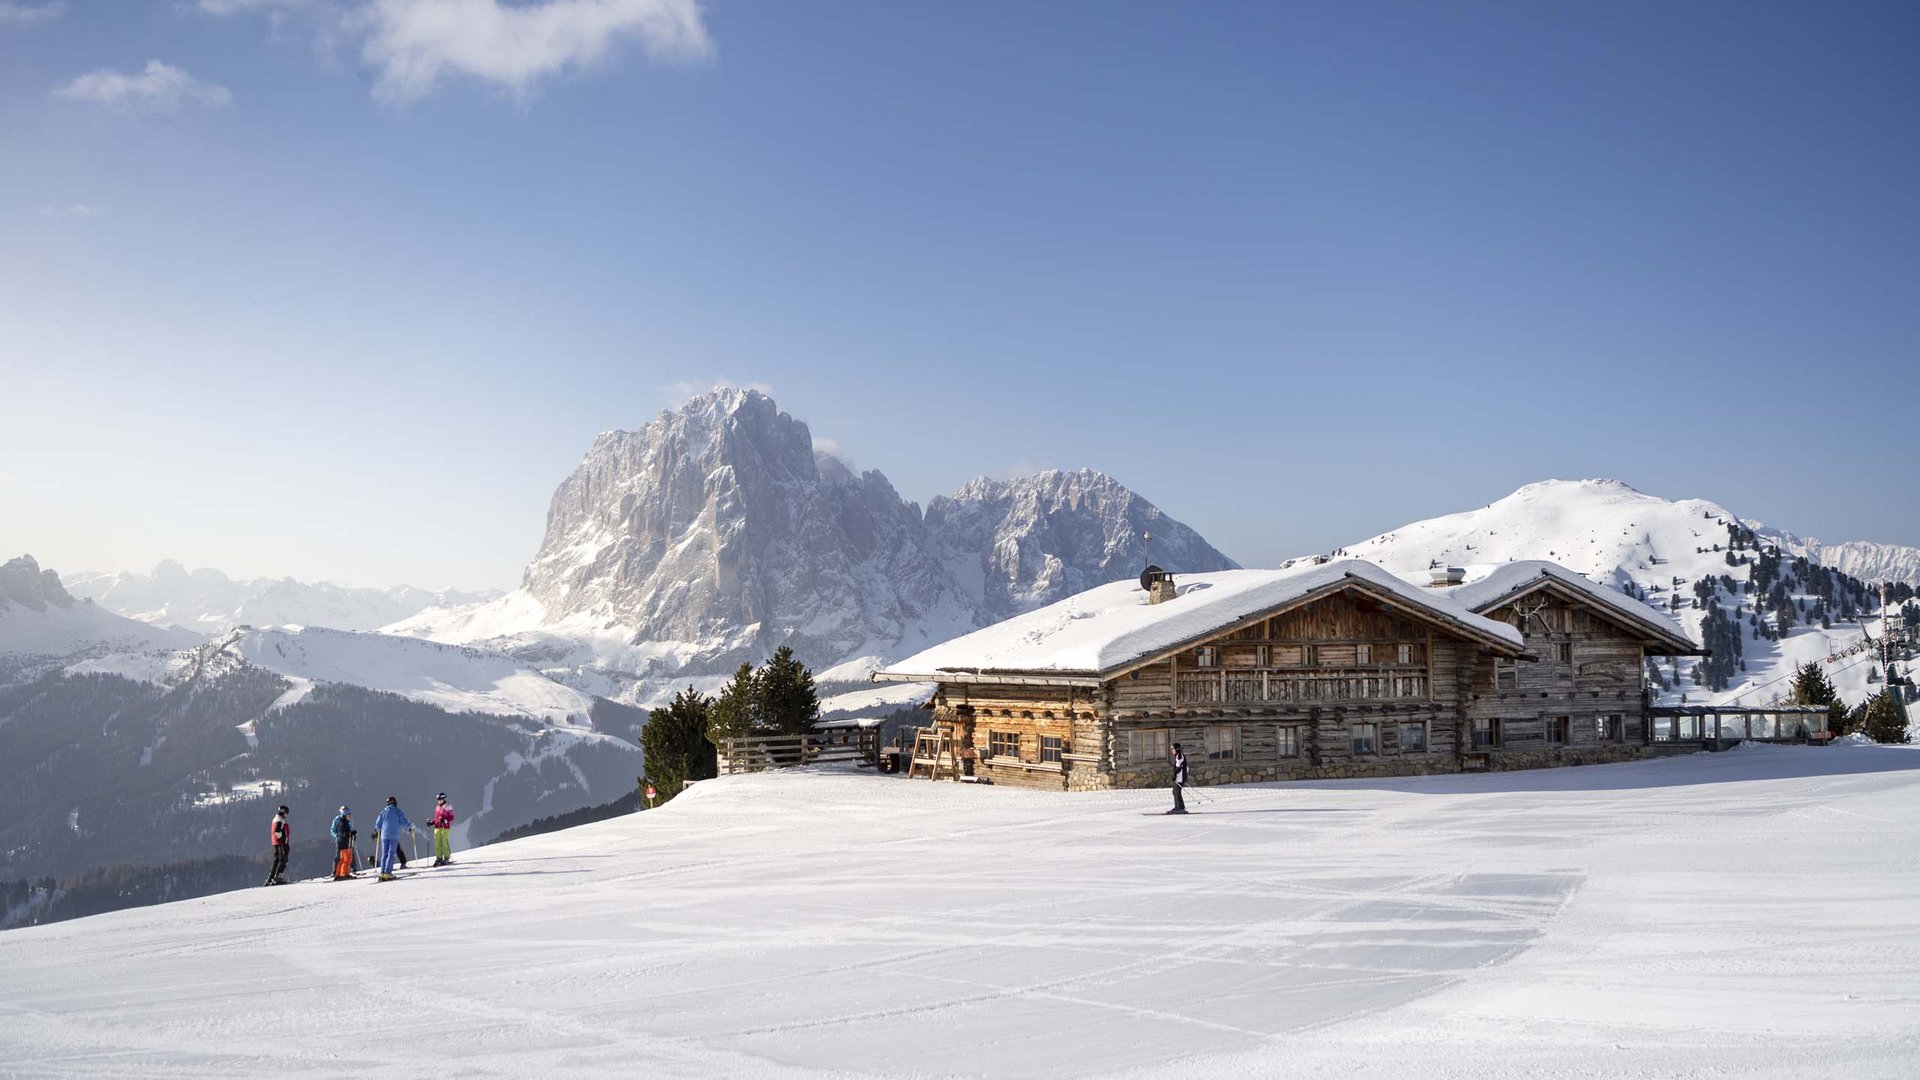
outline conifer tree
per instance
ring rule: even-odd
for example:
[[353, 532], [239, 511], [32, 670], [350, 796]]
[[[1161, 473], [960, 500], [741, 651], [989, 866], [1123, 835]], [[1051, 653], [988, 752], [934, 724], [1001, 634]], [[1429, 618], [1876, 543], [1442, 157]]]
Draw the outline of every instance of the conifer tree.
[[1879, 743], [1906, 744], [1909, 740], [1909, 730], [1898, 704], [1892, 697], [1896, 690], [1890, 688], [1870, 699], [1863, 708], [1863, 726], [1868, 737]]
[[764, 725], [761, 714], [759, 680], [751, 664], [743, 662], [736, 671], [732, 679], [713, 702], [710, 714], [709, 737], [716, 747], [721, 746], [726, 739], [750, 736]]
[[1817, 663], [1809, 662], [1796, 669], [1789, 696], [1791, 703], [1799, 705], [1819, 705], [1828, 707], [1829, 729], [1838, 734], [1844, 732], [1848, 725], [1849, 716], [1848, 711], [1825, 673]]
[[775, 733], [786, 735], [804, 735], [812, 732], [819, 715], [819, 705], [811, 671], [795, 658], [790, 647], [782, 645], [763, 667], [758, 676], [761, 720]]
[[663, 802], [679, 794], [688, 781], [712, 778], [717, 772], [716, 751], [707, 736], [712, 701], [690, 686], [675, 697], [668, 707], [652, 709], [641, 737], [644, 763], [648, 779], [657, 790]]

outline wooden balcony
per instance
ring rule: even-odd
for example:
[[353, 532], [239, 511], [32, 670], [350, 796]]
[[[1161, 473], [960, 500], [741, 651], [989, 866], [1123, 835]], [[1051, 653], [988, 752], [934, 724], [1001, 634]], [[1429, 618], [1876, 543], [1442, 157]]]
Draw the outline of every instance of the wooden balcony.
[[1430, 682], [1426, 668], [1329, 669], [1221, 668], [1181, 671], [1176, 674], [1175, 701], [1177, 705], [1212, 705], [1429, 700]]

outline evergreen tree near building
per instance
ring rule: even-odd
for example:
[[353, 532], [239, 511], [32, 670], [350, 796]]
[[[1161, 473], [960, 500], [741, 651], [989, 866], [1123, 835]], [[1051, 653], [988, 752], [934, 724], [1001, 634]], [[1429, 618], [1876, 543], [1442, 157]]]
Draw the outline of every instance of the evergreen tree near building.
[[1906, 744], [1910, 735], [1907, 723], [1898, 704], [1892, 696], [1897, 691], [1890, 687], [1869, 700], [1862, 708], [1862, 725], [1868, 737], [1882, 744]]
[[750, 664], [743, 662], [736, 671], [732, 679], [714, 700], [710, 712], [709, 739], [717, 747], [723, 745], [726, 739], [751, 736], [764, 726], [761, 711], [759, 678]]
[[1849, 727], [1850, 716], [1829, 679], [1817, 663], [1809, 662], [1796, 669], [1788, 698], [1792, 704], [1827, 706], [1829, 729], [1838, 734], [1844, 734]]
[[773, 733], [785, 735], [804, 735], [812, 732], [819, 715], [819, 702], [810, 670], [795, 658], [791, 648], [783, 645], [776, 650], [757, 676], [761, 719]]
[[641, 737], [647, 779], [656, 789], [663, 803], [680, 793], [688, 782], [715, 777], [717, 770], [716, 751], [708, 736], [712, 701], [690, 686], [675, 697], [668, 707], [652, 709]]

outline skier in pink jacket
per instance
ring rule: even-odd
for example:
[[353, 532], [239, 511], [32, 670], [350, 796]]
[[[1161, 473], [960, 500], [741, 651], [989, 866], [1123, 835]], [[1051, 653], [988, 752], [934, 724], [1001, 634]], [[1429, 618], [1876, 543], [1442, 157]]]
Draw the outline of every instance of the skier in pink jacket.
[[435, 859], [432, 865], [441, 866], [451, 863], [450, 838], [450, 831], [454, 823], [454, 813], [447, 800], [447, 796], [444, 792], [439, 794], [431, 820], [433, 830]]

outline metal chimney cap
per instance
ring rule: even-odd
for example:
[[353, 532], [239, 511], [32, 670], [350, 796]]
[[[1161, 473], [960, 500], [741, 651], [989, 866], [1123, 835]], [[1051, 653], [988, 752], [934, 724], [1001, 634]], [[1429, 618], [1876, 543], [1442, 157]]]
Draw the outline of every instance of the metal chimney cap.
[[1430, 576], [1429, 587], [1442, 588], [1460, 585], [1465, 581], [1465, 569], [1457, 566], [1443, 566], [1430, 569]]

